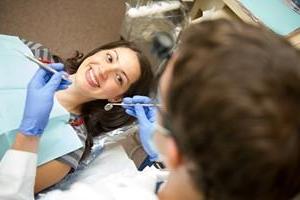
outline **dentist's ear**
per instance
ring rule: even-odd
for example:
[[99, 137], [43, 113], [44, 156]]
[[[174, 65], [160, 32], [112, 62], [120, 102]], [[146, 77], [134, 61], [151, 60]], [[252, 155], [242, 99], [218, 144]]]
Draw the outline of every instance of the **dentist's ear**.
[[171, 138], [167, 138], [165, 142], [164, 155], [165, 160], [164, 160], [168, 168], [173, 169], [175, 169], [179, 167], [183, 164], [183, 159], [181, 154], [180, 153], [176, 143], [174, 139], [170, 137]]

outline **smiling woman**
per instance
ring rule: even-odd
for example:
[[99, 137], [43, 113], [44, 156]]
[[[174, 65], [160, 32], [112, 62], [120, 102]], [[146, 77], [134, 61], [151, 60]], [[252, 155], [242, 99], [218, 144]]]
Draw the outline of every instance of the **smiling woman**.
[[56, 62], [63, 62], [72, 82], [68, 89], [60, 91], [55, 94], [57, 100], [65, 109], [71, 113], [70, 123], [84, 144], [84, 148], [66, 155], [39, 167], [37, 171], [35, 190], [36, 193], [58, 182], [70, 172], [76, 168], [78, 161], [86, 157], [89, 153], [93, 144], [93, 137], [120, 127], [133, 122], [134, 119], [126, 114], [122, 107], [115, 107], [109, 111], [104, 111], [104, 106], [109, 102], [115, 102], [122, 101], [123, 96], [144, 95], [149, 95], [153, 79], [153, 75], [149, 61], [133, 43], [125, 41], [118, 41], [104, 45], [93, 50], [85, 56], [77, 52], [75, 57], [63, 60], [56, 56], [52, 56]]
[[[61, 103], [67, 102], [70, 112], [81, 115], [83, 117], [88, 133], [87, 147], [85, 153], [86, 155], [92, 145], [92, 137], [97, 136], [106, 131], [112, 130], [126, 124], [131, 123], [134, 119], [127, 115], [121, 107], [115, 107], [108, 112], [104, 110], [104, 106], [109, 102], [114, 102], [121, 101], [122, 96], [145, 95], [149, 94], [153, 80], [153, 76], [150, 63], [143, 53], [138, 49], [134, 43], [122, 40], [106, 44], [93, 50], [85, 56], [79, 53], [75, 57], [68, 59], [64, 62], [66, 71], [71, 74], [71, 78], [73, 82], [72, 86], [67, 90], [60, 92], [58, 97], [62, 99]], [[75, 97], [68, 102], [63, 99], [68, 97], [70, 92]]]

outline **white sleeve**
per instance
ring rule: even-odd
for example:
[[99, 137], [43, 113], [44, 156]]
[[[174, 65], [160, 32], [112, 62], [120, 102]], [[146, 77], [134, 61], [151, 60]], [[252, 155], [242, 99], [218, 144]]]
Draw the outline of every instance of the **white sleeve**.
[[36, 172], [37, 158], [37, 154], [22, 151], [12, 150], [8, 150], [2, 159], [0, 163], [0, 199], [11, 200], [34, 200], [34, 184]]

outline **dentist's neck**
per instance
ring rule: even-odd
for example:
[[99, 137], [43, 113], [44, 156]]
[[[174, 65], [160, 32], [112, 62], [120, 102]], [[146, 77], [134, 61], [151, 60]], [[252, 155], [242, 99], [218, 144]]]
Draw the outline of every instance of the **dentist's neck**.
[[91, 98], [83, 95], [81, 91], [77, 89], [74, 83], [74, 76], [71, 75], [70, 78], [72, 81], [73, 82], [67, 89], [56, 92], [55, 96], [60, 104], [65, 108], [68, 112], [76, 114], [81, 114], [80, 112], [82, 104], [92, 100], [94, 100]]

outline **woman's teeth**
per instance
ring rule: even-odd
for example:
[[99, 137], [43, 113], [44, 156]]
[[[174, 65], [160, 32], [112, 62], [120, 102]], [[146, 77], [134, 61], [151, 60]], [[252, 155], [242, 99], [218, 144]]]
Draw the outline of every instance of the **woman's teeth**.
[[87, 70], [85, 74], [86, 78], [86, 79], [88, 83], [91, 87], [100, 87], [100, 85], [97, 79], [97, 77], [94, 72], [92, 68], [88, 69], [90, 70]]
[[89, 72], [90, 74], [90, 78], [91, 76], [92, 81], [95, 85], [99, 86], [99, 85], [93, 72], [91, 68]]

